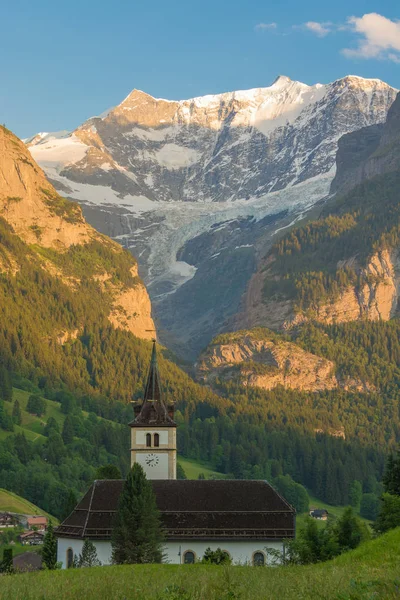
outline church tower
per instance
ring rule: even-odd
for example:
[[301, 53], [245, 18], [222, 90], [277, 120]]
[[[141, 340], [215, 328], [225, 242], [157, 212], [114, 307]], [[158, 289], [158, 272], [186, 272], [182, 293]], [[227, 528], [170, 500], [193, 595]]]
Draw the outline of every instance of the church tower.
[[166, 407], [162, 397], [159, 372], [157, 362], [156, 340], [153, 340], [153, 347], [148, 377], [145, 389], [143, 403], [134, 406], [135, 418], [130, 424], [131, 430], [131, 466], [136, 462], [142, 466], [148, 479], [176, 479], [176, 424], [173, 419], [174, 415], [174, 405]]

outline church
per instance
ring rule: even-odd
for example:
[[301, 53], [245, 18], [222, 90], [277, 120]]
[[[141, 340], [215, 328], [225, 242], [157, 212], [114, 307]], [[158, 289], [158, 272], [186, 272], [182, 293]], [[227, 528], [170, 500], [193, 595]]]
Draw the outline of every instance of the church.
[[[295, 537], [295, 510], [266, 481], [244, 480], [176, 480], [177, 456], [176, 429], [173, 404], [166, 406], [163, 400], [159, 373], [157, 365], [156, 343], [154, 341], [150, 366], [143, 401], [134, 407], [134, 418], [131, 424], [131, 464], [139, 463], [152, 483], [165, 534], [165, 561], [172, 564], [189, 564], [201, 559], [208, 547], [214, 550], [220, 548], [229, 555], [234, 564], [268, 565], [267, 547], [284, 553], [284, 541]], [[114, 517], [118, 508], [118, 500], [124, 485], [124, 480], [96, 480], [70, 515], [55, 530], [58, 540], [58, 560], [64, 569], [72, 566], [74, 557], [81, 553], [84, 540], [90, 539], [96, 547], [98, 557], [103, 565], [111, 564], [111, 540]]]

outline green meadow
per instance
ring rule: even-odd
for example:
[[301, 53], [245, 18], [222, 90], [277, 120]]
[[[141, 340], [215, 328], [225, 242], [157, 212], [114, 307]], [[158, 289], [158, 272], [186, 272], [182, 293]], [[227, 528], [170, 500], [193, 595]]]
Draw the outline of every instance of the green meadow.
[[44, 511], [40, 508], [32, 503], [14, 493], [4, 489], [0, 488], [0, 512], [12, 512], [20, 514], [37, 515], [45, 516], [52, 520], [53, 524], [58, 524], [58, 520]]
[[141, 565], [101, 567], [52, 572], [48, 571], [3, 577], [0, 584], [0, 600], [106, 600], [302, 600], [398, 600], [400, 596], [400, 528], [375, 540], [368, 542], [330, 562], [307, 566], [258, 568], [241, 566], [226, 567], [198, 565]]
[[227, 478], [227, 476], [212, 469], [210, 467], [207, 463], [184, 458], [180, 456], [178, 462], [183, 468], [188, 479], [198, 479], [199, 475], [203, 474], [207, 480], [214, 477], [221, 479]]

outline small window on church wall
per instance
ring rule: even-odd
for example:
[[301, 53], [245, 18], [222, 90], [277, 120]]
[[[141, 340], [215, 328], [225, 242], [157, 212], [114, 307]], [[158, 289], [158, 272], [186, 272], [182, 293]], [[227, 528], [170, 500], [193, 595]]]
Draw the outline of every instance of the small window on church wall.
[[148, 433], [146, 435], [146, 445], [147, 447], [151, 447], [151, 435], [152, 434]]
[[186, 551], [184, 554], [184, 564], [194, 564], [195, 560], [195, 555], [193, 551]]
[[265, 556], [263, 552], [255, 552], [253, 556], [253, 565], [256, 566], [264, 566], [265, 564]]
[[66, 558], [67, 568], [71, 568], [73, 565], [73, 552], [72, 548], [68, 548], [66, 554]]
[[154, 445], [155, 447], [159, 447], [159, 435], [160, 434], [156, 433], [154, 435]]

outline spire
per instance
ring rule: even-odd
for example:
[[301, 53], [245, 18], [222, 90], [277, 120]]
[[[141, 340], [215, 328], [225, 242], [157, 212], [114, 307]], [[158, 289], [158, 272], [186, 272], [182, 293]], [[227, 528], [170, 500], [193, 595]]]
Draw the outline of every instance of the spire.
[[153, 345], [150, 366], [146, 385], [144, 395], [144, 402], [149, 401], [161, 401], [161, 391], [160, 380], [157, 361], [156, 341], [157, 340], [153, 339]]
[[135, 407], [135, 418], [130, 426], [167, 426], [172, 427], [177, 426], [173, 420], [173, 407], [169, 407], [170, 410], [167, 409], [162, 398], [160, 378], [158, 367], [157, 358], [156, 341], [154, 338], [151, 358], [147, 380], [144, 393], [143, 405]]

